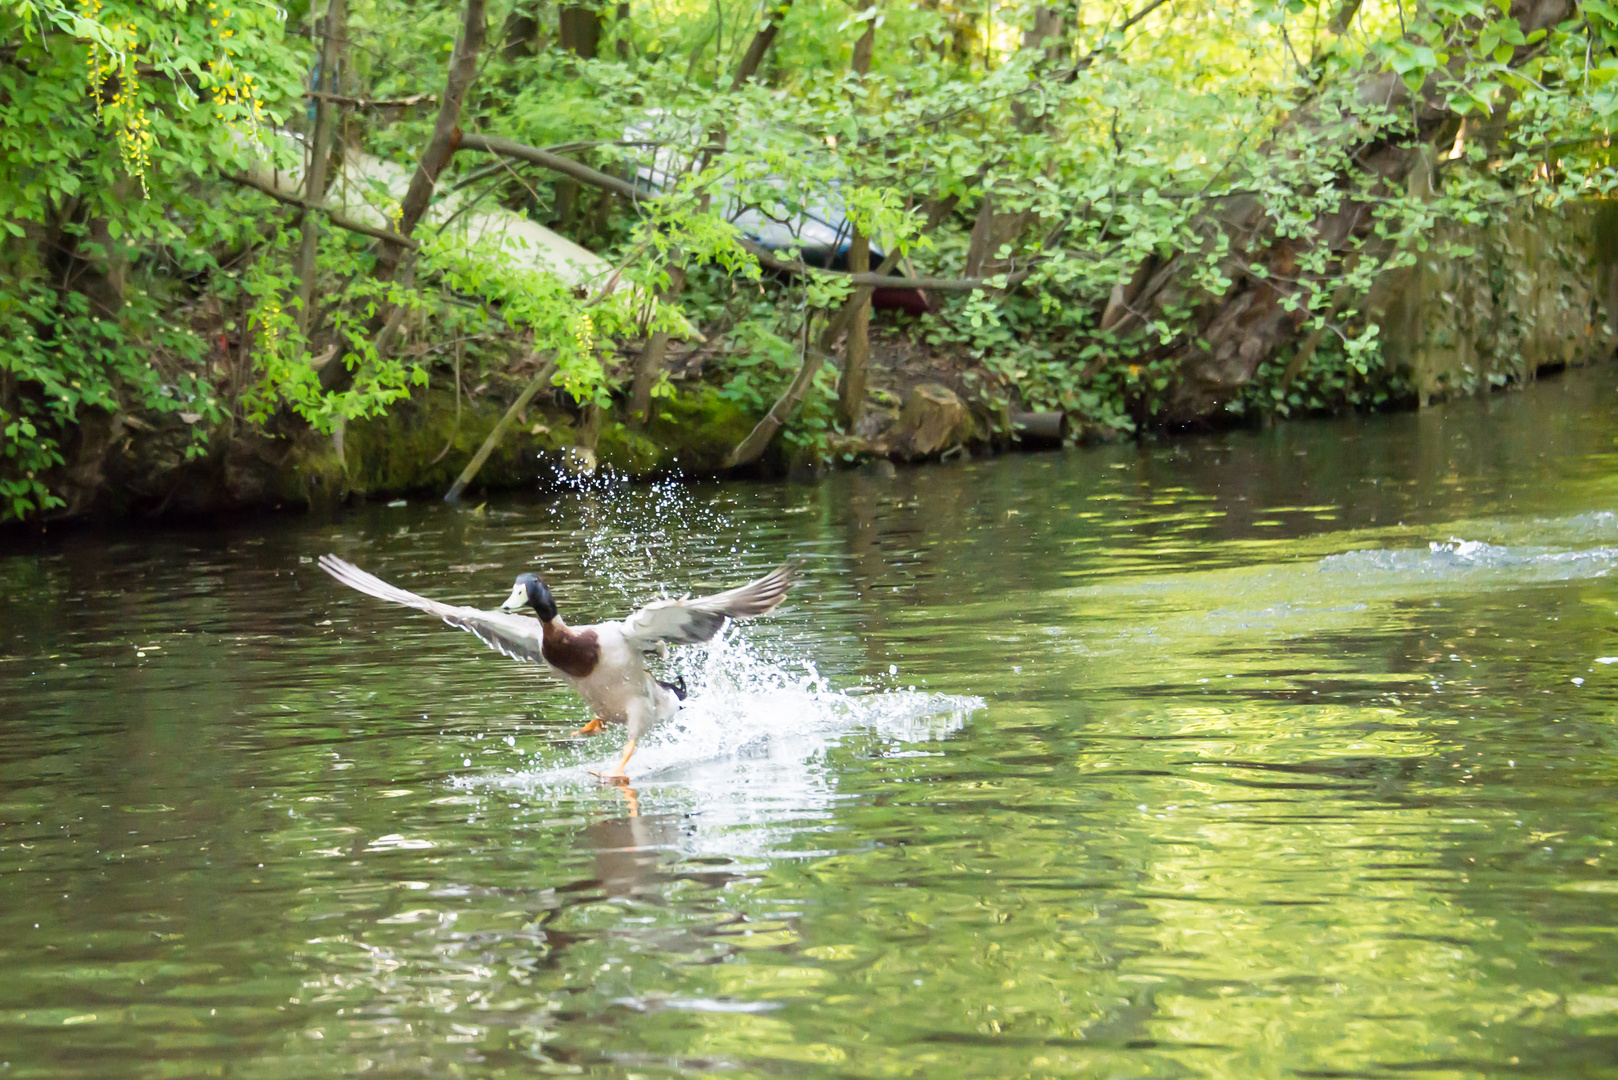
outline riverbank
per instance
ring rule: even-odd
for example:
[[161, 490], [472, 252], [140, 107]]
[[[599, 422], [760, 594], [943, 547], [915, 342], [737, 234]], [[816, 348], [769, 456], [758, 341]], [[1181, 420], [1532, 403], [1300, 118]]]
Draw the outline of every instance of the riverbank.
[[[1271, 360], [1243, 367], [1185, 362], [1162, 396], [1177, 404], [1157, 416], [1125, 405], [1105, 416], [1081, 404], [1049, 412], [1042, 439], [1018, 427], [1016, 411], [1040, 404], [1032, 375], [927, 330], [933, 324], [885, 312], [872, 329], [871, 381], [865, 415], [852, 432], [833, 433], [828, 415], [807, 418], [775, 440], [763, 457], [741, 469], [727, 469], [726, 459], [760, 421], [767, 395], [744, 404], [733, 383], [708, 382], [701, 342], [669, 353], [670, 396], [656, 398], [650, 424], [634, 424], [624, 398], [583, 408], [560, 389], [539, 394], [517, 417], [478, 473], [467, 496], [554, 483], [559, 472], [606, 469], [626, 478], [801, 475], [876, 459], [911, 462], [1048, 447], [1063, 440], [1104, 443], [1148, 430], [1203, 429], [1341, 412], [1343, 401], [1311, 397], [1300, 376], [1317, 350], [1308, 338]], [[350, 421], [332, 436], [287, 421], [259, 426], [228, 420], [198, 438], [199, 416], [183, 412], [85, 410], [61, 466], [51, 471], [48, 483], [64, 502], [35, 524], [177, 518], [333, 506], [353, 499], [442, 496], [523, 390], [532, 373], [519, 365], [483, 375], [471, 386], [457, 370], [435, 369], [429, 384], [375, 417]], [[1545, 373], [1609, 360], [1618, 341], [1618, 213], [1604, 204], [1575, 207], [1563, 214], [1450, 230], [1415, 264], [1383, 276], [1367, 300], [1368, 314], [1380, 332], [1383, 367], [1360, 380], [1385, 408], [1417, 408], [1449, 397], [1522, 387]], [[1458, 245], [1470, 255], [1440, 258], [1436, 251]]]

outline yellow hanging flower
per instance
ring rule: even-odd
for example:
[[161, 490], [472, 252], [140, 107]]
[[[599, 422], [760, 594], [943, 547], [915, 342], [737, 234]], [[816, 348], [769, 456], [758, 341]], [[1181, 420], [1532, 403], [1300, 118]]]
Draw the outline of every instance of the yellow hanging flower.
[[593, 347], [595, 333], [593, 320], [589, 312], [584, 312], [579, 315], [574, 327], [574, 338], [581, 352], [589, 352]]

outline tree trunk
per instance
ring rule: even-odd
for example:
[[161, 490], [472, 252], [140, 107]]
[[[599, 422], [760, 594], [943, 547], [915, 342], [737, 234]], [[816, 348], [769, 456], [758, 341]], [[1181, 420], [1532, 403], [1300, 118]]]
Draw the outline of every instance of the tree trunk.
[[584, 59], [593, 59], [597, 56], [602, 25], [600, 13], [593, 7], [581, 5], [565, 5], [559, 9], [559, 41], [564, 49]]
[[[860, 310], [868, 306], [875, 286], [857, 286], [814, 343], [805, 342], [805, 358], [793, 381], [745, 439], [732, 452], [726, 460], [727, 467], [735, 467], [752, 463], [761, 457], [776, 434], [791, 418], [820, 368], [828, 359], [837, 339], [852, 325]], [[900, 259], [896, 250], [889, 253], [877, 270], [877, 274], [887, 274]]]
[[[754, 462], [762, 455], [776, 434], [789, 420], [836, 341], [852, 324], [857, 312], [868, 305], [875, 285], [859, 285], [824, 329], [816, 344], [806, 347], [804, 362], [792, 383], [750, 433], [727, 457], [726, 466], [732, 468]], [[952, 195], [930, 202], [922, 236], [931, 233], [956, 206], [957, 196]], [[895, 250], [889, 252], [874, 273], [887, 275], [899, 261], [901, 255]]]
[[874, 49], [875, 19], [866, 20], [864, 31], [854, 45], [851, 58], [851, 70], [862, 78], [869, 74]]
[[[850, 434], [863, 416], [868, 380], [870, 304], [867, 300], [856, 312], [850, 325], [844, 352], [844, 362], [839, 383], [839, 414]], [[852, 237], [849, 253], [849, 269], [857, 274], [869, 271], [870, 244], [867, 237], [855, 229]]]
[[989, 245], [992, 239], [994, 214], [992, 194], [985, 192], [977, 214], [969, 237], [968, 248], [963, 276], [969, 278], [981, 277], [983, 268], [989, 254]]
[[[112, 237], [107, 217], [89, 217], [89, 200], [69, 195], [56, 209], [43, 246], [44, 261], [58, 297], [58, 305], [65, 305], [69, 293], [77, 293], [88, 301], [90, 314], [99, 319], [116, 319], [123, 308], [127, 262], [124, 246]], [[111, 204], [127, 196], [128, 180], [114, 182]], [[49, 334], [54, 321], [45, 321], [39, 330], [43, 334]]]
[[[1325, 335], [1307, 333], [1308, 305], [1287, 306], [1294, 296], [1315, 299], [1315, 309], [1328, 316], [1353, 309], [1334, 295], [1361, 244], [1376, 250], [1378, 219], [1371, 205], [1348, 193], [1334, 213], [1322, 213], [1314, 235], [1299, 237], [1278, 236], [1259, 199], [1240, 195], [1220, 200], [1204, 231], [1210, 245], [1220, 229], [1232, 242], [1221, 268], [1232, 284], [1221, 296], [1202, 292], [1184, 269], [1197, 260], [1191, 251], [1166, 258], [1114, 326], [1114, 332], [1140, 330], [1142, 322], [1169, 309], [1195, 310], [1196, 321], [1174, 346], [1157, 347], [1151, 355], [1178, 362], [1179, 375], [1161, 416], [1168, 422], [1183, 422], [1218, 414], [1282, 348], [1304, 339], [1283, 375], [1288, 382], [1301, 376]], [[1354, 92], [1362, 103], [1382, 105], [1399, 115], [1390, 126], [1367, 131], [1363, 125], [1328, 127], [1317, 95], [1299, 106], [1277, 129], [1277, 138], [1309, 131], [1319, 153], [1330, 153], [1329, 139], [1337, 139], [1344, 166], [1342, 188], [1352, 193], [1357, 181], [1369, 182], [1370, 198], [1425, 197], [1431, 191], [1437, 146], [1453, 140], [1459, 117], [1451, 111], [1439, 83], [1445, 72], [1436, 72], [1414, 93], [1395, 72], [1375, 68], [1364, 75]], [[1515, 0], [1510, 9], [1525, 35], [1565, 20], [1575, 12], [1574, 0]], [[1299, 268], [1304, 250], [1322, 247], [1335, 257], [1326, 274], [1306, 274]], [[1336, 7], [1330, 29], [1346, 28], [1358, 6], [1347, 0]], [[1533, 45], [1519, 46], [1508, 66], [1517, 66], [1535, 50]]]
[[[329, 97], [318, 97], [316, 101], [316, 115], [307, 155], [303, 196], [306, 203], [320, 204], [324, 198], [329, 164], [335, 103]], [[298, 283], [298, 308], [295, 319], [300, 333], [308, 334], [311, 329], [310, 310], [316, 286], [316, 258], [320, 233], [320, 215], [306, 209], [302, 213], [300, 247], [296, 267]], [[346, 0], [329, 0], [321, 25], [323, 37], [319, 70], [311, 90], [336, 93], [340, 90], [337, 73], [340, 51], [346, 32]]]
[[[645, 426], [651, 422], [651, 395], [661, 375], [670, 336], [667, 331], [658, 330], [651, 334], [637, 362], [630, 398], [630, 421], [638, 426]], [[670, 267], [670, 285], [659, 293], [659, 302], [667, 303], [676, 301], [683, 289], [685, 274], [680, 267]]]
[[1024, 35], [1022, 46], [1025, 49], [1043, 48], [1047, 50], [1047, 60], [1057, 59], [1053, 54], [1059, 47], [1057, 43], [1045, 44], [1050, 39], [1060, 39], [1063, 29], [1063, 18], [1053, 7], [1043, 5], [1035, 7], [1033, 25]]
[[517, 9], [509, 13], [500, 31], [501, 57], [509, 62], [533, 56], [538, 52], [540, 23], [530, 12]]
[[[870, 306], [868, 302], [859, 307], [849, 327], [838, 388], [840, 417], [851, 434], [863, 415], [868, 379]], [[869, 74], [874, 48], [876, 19], [866, 20], [863, 32], [852, 48], [851, 71], [862, 79]], [[856, 228], [852, 233], [848, 256], [848, 269], [855, 274], [869, 272], [870, 241]]]
[[615, 14], [615, 50], [617, 58], [621, 61], [629, 60], [630, 45], [627, 33], [627, 28], [630, 18], [631, 11], [629, 2], [625, 0], [616, 5]]
[[[434, 129], [402, 202], [396, 233], [408, 239], [428, 207], [436, 182], [458, 145], [461, 136], [458, 121], [464, 99], [477, 73], [477, 60], [486, 36], [486, 0], [466, 0], [461, 31], [452, 52], [448, 75]], [[374, 276], [383, 283], [393, 281], [408, 249], [396, 242], [384, 241], [380, 246]], [[343, 391], [353, 382], [353, 372], [339, 358], [324, 366], [320, 374], [321, 388], [328, 393]], [[371, 329], [376, 336], [378, 355], [384, 355], [396, 335], [397, 321], [392, 310], [385, 309], [372, 318]]]
[[731, 90], [737, 90], [755, 76], [762, 61], [790, 10], [793, 0], [775, 0], [772, 6], [766, 10], [763, 24], [752, 40], [734, 75]]
[[[400, 218], [396, 231], [402, 236], [409, 237], [427, 209], [438, 178], [457, 148], [460, 137], [458, 122], [465, 97], [476, 75], [477, 62], [486, 34], [486, 0], [466, 0], [461, 30], [452, 53], [446, 85], [432, 134], [421, 156], [400, 208]], [[385, 243], [379, 258], [378, 275], [383, 281], [392, 280], [404, 251], [399, 245]]]

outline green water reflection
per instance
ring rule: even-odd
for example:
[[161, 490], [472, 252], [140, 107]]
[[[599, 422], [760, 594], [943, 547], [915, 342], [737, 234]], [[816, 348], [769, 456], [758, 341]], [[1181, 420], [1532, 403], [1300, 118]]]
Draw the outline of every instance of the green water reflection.
[[[840, 474], [818, 484], [606, 490], [493, 503], [481, 514], [420, 503], [359, 508], [334, 521], [256, 520], [222, 530], [76, 535], [0, 555], [0, 1077], [678, 1075], [873, 1077], [1618, 1076], [1618, 661], [1618, 390], [1604, 369], [1424, 413], [881, 473]], [[430, 620], [339, 590], [310, 561], [329, 549], [417, 591], [493, 605], [519, 569], [542, 568], [574, 620], [610, 615], [660, 590], [702, 589], [793, 553], [807, 560], [806, 581], [778, 617], [678, 663], [706, 701], [638, 758], [638, 817], [582, 769], [613, 754], [619, 738], [574, 739], [583, 706], [550, 682]]]

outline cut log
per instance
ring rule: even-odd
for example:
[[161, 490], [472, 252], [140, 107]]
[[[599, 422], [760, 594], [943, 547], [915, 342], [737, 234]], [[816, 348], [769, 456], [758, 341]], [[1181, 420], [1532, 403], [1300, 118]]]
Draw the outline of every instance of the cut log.
[[1036, 412], [1014, 412], [1009, 415], [1010, 426], [1013, 434], [1023, 449], [1058, 448], [1065, 442], [1068, 431], [1067, 413], [1060, 411], [1040, 411]]

